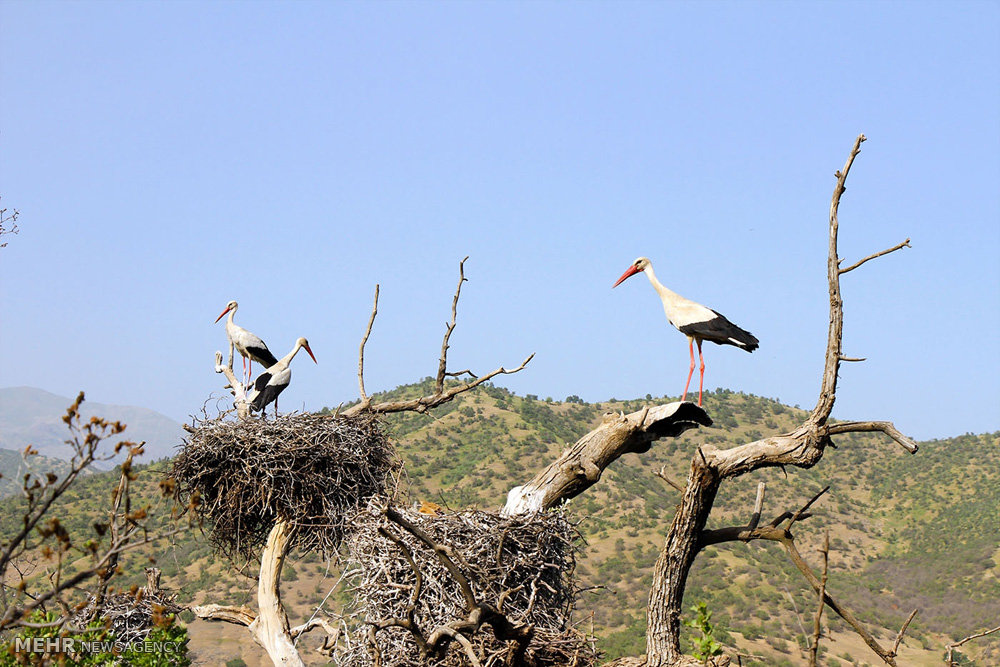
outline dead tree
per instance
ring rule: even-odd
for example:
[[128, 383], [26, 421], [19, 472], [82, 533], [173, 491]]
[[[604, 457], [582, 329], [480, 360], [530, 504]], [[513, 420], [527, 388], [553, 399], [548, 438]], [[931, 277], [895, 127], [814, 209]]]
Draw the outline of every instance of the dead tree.
[[[708, 532], [704, 529], [722, 481], [762, 468], [787, 466], [812, 467], [820, 461], [832, 436], [845, 433], [882, 431], [912, 454], [918, 446], [887, 421], [828, 422], [836, 397], [837, 374], [842, 361], [862, 361], [844, 356], [842, 349], [843, 306], [839, 277], [876, 258], [910, 245], [908, 240], [842, 268], [837, 248], [838, 230], [838, 209], [847, 176], [865, 138], [862, 134], [856, 140], [843, 169], [837, 172], [829, 217], [828, 285], [829, 289], [829, 330], [819, 400], [803, 424], [792, 432], [775, 435], [726, 450], [707, 445], [698, 448], [692, 459], [680, 502], [654, 570], [647, 612], [647, 652], [645, 658], [625, 658], [617, 664], [659, 667], [699, 664], [681, 654], [680, 641], [682, 600], [690, 568], [698, 552], [706, 545], [735, 540], [766, 539], [781, 542], [818, 594], [824, 586], [797, 553], [790, 529], [794, 522], [804, 517], [809, 503], [795, 514], [782, 514], [770, 526], [757, 527], [764, 497], [761, 488], [750, 525]], [[605, 466], [615, 459], [621, 445], [620, 438], [601, 439], [598, 433], [608, 427], [606, 423], [580, 440], [581, 444], [593, 437], [595, 445], [579, 447], [584, 456], [573, 458], [571, 451], [526, 485], [512, 490], [507, 502], [507, 512], [530, 511], [548, 507], [580, 491], [580, 484], [566, 484], [568, 476], [595, 482]], [[841, 607], [823, 590], [823, 601], [855, 628], [886, 664], [895, 665], [895, 653], [901, 633], [892, 649], [882, 647]], [[628, 438], [645, 440], [644, 447], [658, 435], [643, 433], [643, 427], [657, 407], [618, 419]], [[687, 407], [675, 411], [689, 420], [683, 423], [698, 422], [697, 414]], [[646, 451], [629, 445], [623, 451]]]
[[[261, 566], [258, 581], [258, 608], [256, 612], [245, 606], [238, 607], [215, 604], [199, 605], [190, 609], [202, 619], [227, 622], [246, 626], [254, 638], [266, 651], [275, 665], [296, 667], [304, 664], [294, 644], [297, 637], [316, 628], [323, 628], [334, 641], [339, 633], [338, 629], [316, 616], [301, 626], [291, 627], [280, 594], [280, 576], [282, 565], [297, 533], [289, 518], [278, 518], [275, 522], [260, 553]], [[515, 373], [525, 368], [534, 355], [529, 355], [519, 366], [511, 370], [501, 367], [477, 377], [471, 370], [448, 372], [447, 359], [450, 337], [456, 326], [457, 308], [462, 286], [465, 281], [464, 267], [467, 256], [459, 264], [459, 279], [452, 302], [451, 315], [443, 337], [433, 393], [409, 400], [374, 402], [364, 389], [364, 352], [377, 312], [379, 288], [376, 284], [373, 308], [360, 345], [358, 368], [359, 402], [342, 411], [338, 408], [335, 418], [350, 419], [402, 411], [425, 412], [479, 386], [497, 375]], [[216, 352], [215, 372], [225, 374], [235, 401], [238, 416], [242, 421], [250, 413], [243, 385], [234, 376], [232, 351], [227, 365], [222, 363], [222, 352]], [[447, 378], [456, 378], [469, 375], [470, 381], [448, 383]]]

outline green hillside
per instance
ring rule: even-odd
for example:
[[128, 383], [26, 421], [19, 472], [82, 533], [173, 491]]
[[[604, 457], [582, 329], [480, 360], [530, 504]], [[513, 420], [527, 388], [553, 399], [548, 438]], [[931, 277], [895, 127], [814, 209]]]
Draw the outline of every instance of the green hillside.
[[47, 472], [53, 472], [61, 477], [69, 470], [70, 466], [68, 462], [63, 460], [39, 455], [33, 455], [26, 460], [22, 451], [16, 451], [0, 448], [0, 498], [21, 492], [24, 473], [43, 474]]
[[[801, 552], [815, 566], [823, 529], [829, 528], [831, 541], [829, 590], [888, 643], [913, 606], [921, 608], [900, 651], [902, 665], [939, 665], [945, 643], [982, 629], [1000, 617], [1000, 433], [921, 443], [920, 453], [910, 456], [886, 438], [858, 435], [842, 436], [815, 469], [766, 470], [723, 485], [709, 527], [746, 523], [759, 479], [768, 482], [765, 519], [798, 506], [828, 483], [832, 488], [815, 506], [815, 515], [795, 528]], [[578, 571], [587, 592], [580, 599], [578, 615], [585, 630], [592, 626], [608, 658], [643, 651], [645, 604], [653, 565], [677, 503], [677, 492], [652, 473], [663, 465], [675, 481], [682, 482], [697, 444], [735, 445], [798, 425], [805, 413], [772, 400], [723, 390], [705, 395], [705, 406], [716, 425], [659, 442], [645, 455], [626, 455], [609, 469], [598, 484], [570, 503], [587, 543]], [[486, 385], [426, 415], [411, 413], [391, 416], [387, 424], [406, 465], [409, 496], [453, 507], [498, 508], [511, 487], [526, 481], [566, 446], [595, 425], [606, 411], [633, 411], [663, 398], [585, 404], [574, 396], [560, 402], [515, 394]], [[687, 591], [687, 602], [706, 601], [724, 643], [761, 657], [756, 664], [803, 665], [800, 647], [811, 627], [816, 598], [778, 544], [736, 543], [707, 549], [697, 559]], [[181, 589], [184, 602], [253, 603], [253, 581], [230, 573], [196, 529], [154, 552], [166, 586]], [[287, 563], [285, 595], [295, 622], [305, 619], [337, 578], [314, 554]], [[238, 655], [253, 667], [263, 652], [243, 637], [241, 628], [194, 622], [191, 631], [196, 664], [218, 664]], [[832, 619], [823, 665], [876, 664], [877, 658], [837, 619]], [[80, 482], [71, 499], [72, 528], [85, 529], [109, 494], [110, 476], [98, 475]], [[962, 648], [980, 665], [1000, 664], [1000, 639], [986, 638]], [[163, 464], [141, 471], [138, 489], [154, 499]], [[432, 386], [429, 381], [396, 389], [379, 399], [426, 393]], [[129, 571], [140, 572], [151, 554], [135, 554]], [[1, 525], [9, 531], [16, 516], [7, 507]]]

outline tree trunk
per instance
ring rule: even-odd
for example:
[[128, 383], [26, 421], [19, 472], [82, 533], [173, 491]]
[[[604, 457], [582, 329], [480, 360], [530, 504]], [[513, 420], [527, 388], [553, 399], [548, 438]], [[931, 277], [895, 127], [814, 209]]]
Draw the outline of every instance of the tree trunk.
[[261, 566], [258, 583], [258, 615], [249, 627], [255, 638], [265, 649], [276, 667], [305, 667], [292, 640], [288, 618], [280, 599], [280, 577], [292, 528], [285, 521], [279, 520], [271, 531], [261, 557]]
[[681, 505], [675, 516], [658, 559], [655, 563], [648, 607], [647, 644], [647, 666], [652, 667], [661, 667], [675, 664], [682, 656], [680, 645], [680, 618], [687, 575], [699, 549], [699, 536], [704, 529], [718, 490], [720, 481], [709, 467], [696, 457], [692, 464]]

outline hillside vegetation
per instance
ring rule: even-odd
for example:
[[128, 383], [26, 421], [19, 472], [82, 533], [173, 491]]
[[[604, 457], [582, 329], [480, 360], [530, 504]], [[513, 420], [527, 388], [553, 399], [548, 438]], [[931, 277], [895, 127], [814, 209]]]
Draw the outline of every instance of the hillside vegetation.
[[[836, 438], [837, 447], [814, 470], [781, 469], [749, 475], [722, 487], [709, 527], [747, 523], [758, 481], [768, 482], [764, 519], [795, 509], [824, 486], [832, 487], [814, 508], [815, 516], [795, 526], [801, 552], [816, 567], [823, 529], [830, 529], [830, 591], [888, 643], [913, 606], [921, 608], [900, 651], [902, 665], [940, 665], [945, 644], [1000, 620], [1000, 540], [997, 533], [1000, 502], [1000, 433], [922, 442], [919, 454], [909, 456], [885, 438], [855, 435]], [[583, 587], [577, 614], [582, 629], [595, 632], [607, 657], [643, 653], [646, 600], [653, 566], [679, 494], [653, 473], [663, 465], [674, 480], [683, 484], [690, 459], [699, 444], [732, 446], [799, 425], [805, 412], [769, 399], [722, 390], [705, 395], [705, 406], [716, 425], [658, 442], [646, 455], [627, 455], [610, 467], [600, 482], [569, 504], [587, 541], [578, 571]], [[499, 508], [511, 487], [526, 481], [570, 443], [593, 427], [605, 412], [633, 411], [660, 398], [587, 404], [572, 396], [563, 401], [517, 396], [501, 388], [486, 386], [426, 415], [408, 413], [392, 416], [387, 425], [406, 465], [405, 483], [410, 500], [430, 500], [449, 507]], [[686, 607], [703, 600], [712, 612], [718, 639], [758, 658], [759, 665], [803, 665], [801, 647], [810, 633], [816, 597], [778, 545], [770, 543], [733, 544], [706, 549], [697, 559], [686, 594]], [[196, 528], [152, 555], [164, 573], [164, 585], [182, 590], [181, 602], [252, 603], [254, 584], [214, 556]], [[282, 589], [295, 623], [307, 617], [336, 580], [336, 574], [313, 554], [290, 559]], [[240, 655], [251, 667], [260, 663], [261, 650], [246, 640], [243, 629], [195, 621], [190, 628], [195, 664], [217, 664]], [[111, 479], [104, 474], [83, 480], [73, 492], [67, 512], [70, 529], [88, 526], [108, 497]], [[877, 658], [835, 617], [821, 663], [827, 665], [876, 664]], [[1000, 640], [987, 638], [965, 646], [962, 651], [982, 665], [1000, 664]], [[141, 471], [137, 493], [157, 498], [156, 484], [166, 467], [161, 463]], [[428, 382], [398, 388], [381, 398], [414, 396], [428, 390]], [[151, 555], [132, 555], [136, 583]], [[9, 506], [2, 517], [4, 531], [10, 530], [17, 517]]]

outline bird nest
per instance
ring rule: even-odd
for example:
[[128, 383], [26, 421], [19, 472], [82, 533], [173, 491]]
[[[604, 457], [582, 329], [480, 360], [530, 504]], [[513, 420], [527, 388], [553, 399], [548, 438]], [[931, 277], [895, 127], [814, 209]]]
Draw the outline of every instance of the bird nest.
[[230, 421], [219, 419], [196, 422], [179, 455], [174, 460], [172, 471], [180, 498], [191, 504], [210, 527], [210, 540], [217, 550], [231, 559], [254, 559], [277, 520], [283, 520], [293, 527], [290, 546], [330, 555], [337, 550], [350, 526], [349, 520], [372, 496], [385, 495], [388, 483], [401, 464], [379, 422], [368, 414], [349, 418], [312, 414], [291, 414], [271, 420], [257, 419]]
[[87, 603], [74, 617], [74, 622], [81, 627], [87, 626], [96, 619], [103, 621], [112, 632], [116, 641], [123, 642], [134, 642], [143, 641], [155, 625], [171, 622], [170, 616], [178, 613], [183, 609], [175, 603], [176, 594], [158, 587], [159, 574], [157, 570], [155, 586], [135, 589], [131, 592], [112, 593], [105, 597], [99, 611], [95, 611], [96, 599], [92, 594]]
[[[398, 520], [389, 521], [383, 513], [368, 514], [347, 544], [346, 576], [354, 601], [347, 611], [355, 626], [348, 642], [339, 642], [333, 657], [338, 664], [354, 667], [421, 667], [425, 664], [414, 632], [393, 623], [409, 618], [424, 641], [445, 626], [461, 629], [471, 618], [468, 601], [455, 577], [436, 550], [415, 535], [418, 530], [439, 547], [446, 544], [453, 566], [464, 575], [478, 603], [485, 603], [500, 611], [514, 627], [534, 626], [521, 664], [532, 666], [588, 667], [597, 663], [592, 640], [572, 625], [571, 617], [577, 592], [573, 577], [581, 536], [560, 511], [527, 516], [502, 517], [495, 513], [473, 510], [433, 515], [397, 510]], [[465, 641], [450, 642], [443, 655], [431, 655], [432, 664], [453, 667], [474, 665], [468, 654], [471, 647], [481, 665], [508, 664], [517, 648], [515, 641], [500, 641], [492, 629], [482, 626]]]

